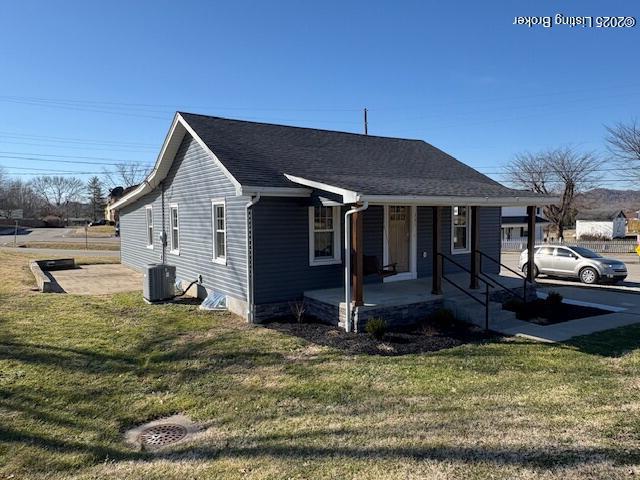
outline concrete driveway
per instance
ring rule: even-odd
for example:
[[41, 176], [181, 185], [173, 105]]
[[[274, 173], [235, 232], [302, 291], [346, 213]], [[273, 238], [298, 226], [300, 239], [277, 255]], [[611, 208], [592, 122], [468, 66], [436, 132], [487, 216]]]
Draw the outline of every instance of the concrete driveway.
[[141, 291], [143, 277], [142, 273], [130, 269], [120, 264], [104, 264], [100, 265], [83, 265], [76, 269], [64, 270], [53, 270], [46, 273], [59, 284], [66, 293], [82, 295], [101, 295], [133, 291]]
[[[607, 254], [606, 257], [623, 261], [627, 265], [628, 277], [624, 282], [617, 284], [604, 284], [586, 285], [575, 279], [568, 279], [549, 277], [541, 274], [536, 280], [537, 283], [544, 286], [548, 285], [569, 286], [593, 289], [604, 291], [619, 291], [640, 293], [640, 268], [639, 257], [634, 254]], [[518, 261], [520, 253], [514, 252], [503, 252], [501, 258], [501, 262], [514, 270], [519, 271], [518, 266]], [[501, 274], [508, 276], [515, 276], [506, 269], [502, 269]]]

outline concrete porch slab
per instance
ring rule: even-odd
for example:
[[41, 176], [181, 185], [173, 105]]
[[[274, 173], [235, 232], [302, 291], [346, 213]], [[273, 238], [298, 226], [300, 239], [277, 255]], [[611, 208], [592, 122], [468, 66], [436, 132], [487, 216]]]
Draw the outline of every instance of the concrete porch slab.
[[[429, 277], [424, 279], [409, 280], [385, 283], [373, 284], [364, 284], [364, 296], [365, 307], [394, 306], [428, 301], [441, 298], [441, 296], [431, 295], [431, 281]], [[345, 293], [342, 287], [316, 290], [304, 292], [304, 296], [321, 302], [337, 306], [344, 303]]]
[[79, 268], [64, 270], [49, 271], [48, 273], [58, 284], [63, 289], [65, 293], [83, 295], [101, 295], [141, 290], [143, 277], [142, 273], [132, 270], [120, 264], [102, 264], [98, 265], [84, 265]]
[[[443, 297], [431, 294], [432, 284], [431, 276], [417, 279], [373, 284], [365, 284], [363, 293], [365, 308], [372, 307], [406, 305], [437, 300]], [[304, 296], [321, 302], [337, 306], [344, 305], [344, 299], [345, 295], [343, 287], [314, 290], [304, 292]], [[460, 286], [478, 296], [485, 292], [482, 288], [478, 290], [469, 290], [469, 275], [465, 273], [459, 274], [448, 274], [447, 277]], [[522, 287], [523, 281], [518, 278], [488, 274], [489, 280], [497, 281], [509, 288], [514, 289]], [[462, 294], [444, 280], [443, 285], [443, 292], [444, 296]]]

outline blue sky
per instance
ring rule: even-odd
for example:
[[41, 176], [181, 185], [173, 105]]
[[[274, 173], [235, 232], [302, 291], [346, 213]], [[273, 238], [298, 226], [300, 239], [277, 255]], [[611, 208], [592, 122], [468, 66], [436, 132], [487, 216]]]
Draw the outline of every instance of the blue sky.
[[[423, 139], [500, 180], [505, 165], [517, 152], [569, 145], [604, 153], [604, 125], [640, 117], [640, 64], [637, 60], [640, 28], [612, 29], [554, 27], [550, 29], [512, 25], [515, 16], [556, 15], [619, 15], [640, 17], [640, 4], [634, 1], [424, 2], [273, 1], [269, 2], [161, 1], [60, 2], [23, 0], [3, 4], [0, 39], [0, 164], [10, 173], [27, 179], [33, 174], [56, 171], [99, 172], [110, 162], [120, 160], [153, 164], [176, 109], [221, 116], [357, 132], [362, 130], [362, 107], [369, 108], [369, 133]], [[605, 178], [604, 186], [632, 189], [632, 184]]]

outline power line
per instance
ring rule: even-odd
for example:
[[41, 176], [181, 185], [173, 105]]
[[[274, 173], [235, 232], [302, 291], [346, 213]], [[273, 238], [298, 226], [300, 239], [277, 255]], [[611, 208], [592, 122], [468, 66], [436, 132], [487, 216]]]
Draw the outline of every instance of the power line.
[[[0, 155], [0, 158], [21, 160], [22, 161], [32, 161], [52, 163], [82, 164], [89, 165], [118, 165], [120, 162], [95, 162], [75, 160], [65, 160], [47, 159], [22, 156]], [[139, 165], [147, 165], [151, 166], [151, 164], [143, 164], [131, 162], [128, 162], [128, 164]]]
[[[111, 148], [105, 148], [89, 146], [69, 145], [64, 145], [48, 144], [28, 142], [18, 142], [14, 141], [0, 140], [0, 144], [22, 145], [27, 146], [61, 149], [59, 148], [79, 150], [88, 150], [118, 152], [127, 152], [132, 153], [145, 154], [152, 150], [148, 147], [140, 147], [140, 149], [131, 148], [127, 149]], [[142, 150], [148, 150], [146, 152]]]
[[92, 171], [83, 171], [61, 170], [56, 170], [36, 168], [24, 167], [12, 167], [4, 166], [0, 165], [0, 169], [9, 170], [27, 170], [35, 173], [22, 173], [24, 174], [39, 175], [62, 174], [85, 175], [91, 174], [95, 175], [110, 174], [117, 174], [120, 172], [106, 170], [98, 172]]
[[70, 137], [47, 136], [30, 134], [25, 134], [13, 132], [0, 131], [0, 137], [13, 138], [40, 139], [44, 141], [71, 143], [76, 143], [94, 145], [134, 146], [139, 147], [157, 148], [157, 145], [137, 142], [127, 142], [107, 140], [85, 139]]
[[[0, 154], [24, 155], [33, 156], [42, 156], [47, 157], [66, 158], [88, 159], [103, 160], [110, 160], [116, 162], [132, 164], [142, 164], [146, 162], [133, 162], [129, 160], [106, 157], [81, 156], [69, 155], [49, 154], [45, 154], [26, 152], [0, 151]], [[149, 162], [150, 164], [153, 162]]]
[[[89, 108], [110, 108], [129, 107], [133, 109], [164, 113], [185, 109], [226, 110], [251, 111], [306, 112], [362, 112], [360, 107], [313, 107], [303, 108], [297, 107], [293, 108], [285, 107], [255, 107], [212, 105], [190, 105], [177, 103], [167, 104], [122, 102], [79, 99], [70, 99], [43, 97], [8, 95], [1, 95], [0, 100], [56, 104], [68, 106], [83, 106]], [[640, 87], [639, 83], [602, 86], [591, 88], [574, 88], [566, 90], [501, 97], [477, 98], [437, 103], [423, 104], [413, 104], [409, 106], [394, 106], [369, 108], [370, 111], [395, 110], [412, 110], [473, 103], [493, 103], [504, 101], [572, 95], [578, 93], [588, 93], [596, 91], [604, 91], [619, 90], [625, 88], [635, 89]], [[167, 108], [171, 110], [147, 110]]]

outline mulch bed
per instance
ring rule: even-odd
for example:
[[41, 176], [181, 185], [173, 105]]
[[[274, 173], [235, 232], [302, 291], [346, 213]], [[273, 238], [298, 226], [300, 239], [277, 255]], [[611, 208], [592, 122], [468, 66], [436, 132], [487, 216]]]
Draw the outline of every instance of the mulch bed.
[[429, 325], [424, 325], [413, 330], [386, 333], [382, 340], [377, 340], [367, 333], [347, 333], [341, 328], [316, 322], [312, 322], [308, 319], [303, 323], [296, 323], [294, 319], [280, 318], [264, 325], [265, 327], [304, 339], [315, 344], [334, 348], [350, 355], [374, 355], [393, 356], [431, 352], [454, 347], [468, 343], [476, 343], [498, 338], [494, 333], [488, 333], [474, 327], [460, 324], [452, 328], [446, 328]]
[[516, 312], [519, 319], [540, 325], [549, 325], [556, 324], [578, 319], [603, 315], [612, 313], [611, 311], [598, 308], [564, 303], [558, 305], [552, 306], [545, 304], [544, 300], [539, 299], [524, 306], [520, 312], [507, 306], [502, 308]]

